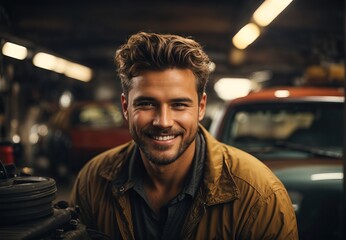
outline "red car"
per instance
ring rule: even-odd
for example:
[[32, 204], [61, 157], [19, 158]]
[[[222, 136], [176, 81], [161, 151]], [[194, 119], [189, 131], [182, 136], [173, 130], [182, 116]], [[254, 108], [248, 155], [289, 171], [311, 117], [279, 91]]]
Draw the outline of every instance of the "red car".
[[256, 156], [272, 168], [286, 165], [288, 163], [294, 161], [295, 164], [302, 164], [307, 160], [320, 161], [321, 158], [328, 158], [329, 162], [342, 157], [344, 116], [344, 93], [342, 88], [329, 87], [290, 87], [280, 88], [276, 88], [266, 89], [256, 92], [251, 93], [247, 96], [230, 101], [225, 109], [213, 122], [210, 128], [211, 133], [219, 140], [226, 143], [240, 148]]
[[50, 173], [58, 176], [63, 175], [71, 171], [77, 171], [89, 160], [96, 155], [100, 153], [130, 140], [131, 138], [126, 121], [124, 121], [121, 109], [115, 103], [109, 102], [80, 102], [74, 104], [67, 108], [62, 109], [52, 116], [48, 124], [48, 134], [37, 143], [34, 149], [34, 154], [35, 168], [41, 170], [51, 170]]
[[343, 197], [342, 188], [343, 174], [342, 169], [344, 122], [344, 89], [324, 87], [286, 87], [266, 89], [252, 93], [245, 97], [234, 100], [228, 103], [224, 111], [211, 125], [210, 132], [221, 141], [244, 150], [257, 157], [273, 170], [286, 187], [290, 196], [297, 215], [299, 238], [303, 240], [316, 239], [342, 239], [342, 211]]

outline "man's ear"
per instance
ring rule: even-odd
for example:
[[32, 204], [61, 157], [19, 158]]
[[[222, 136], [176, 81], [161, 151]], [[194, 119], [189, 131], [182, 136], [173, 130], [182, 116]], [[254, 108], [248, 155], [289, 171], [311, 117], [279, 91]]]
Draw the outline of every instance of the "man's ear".
[[206, 112], [207, 98], [207, 94], [205, 93], [203, 93], [202, 97], [199, 104], [199, 121], [201, 121], [203, 119]]
[[124, 93], [122, 93], [121, 96], [121, 103], [123, 115], [126, 120], [128, 120], [128, 104], [127, 99]]

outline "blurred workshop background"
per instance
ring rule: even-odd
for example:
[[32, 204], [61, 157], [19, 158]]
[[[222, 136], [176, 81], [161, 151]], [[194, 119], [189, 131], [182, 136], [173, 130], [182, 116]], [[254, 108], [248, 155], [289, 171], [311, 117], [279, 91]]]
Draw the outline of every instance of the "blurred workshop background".
[[0, 139], [3, 145], [10, 144], [13, 148], [15, 165], [29, 174], [51, 176], [64, 182], [67, 178], [69, 183], [78, 169], [94, 155], [130, 139], [119, 106], [121, 90], [120, 82], [116, 75], [113, 58], [116, 50], [130, 35], [139, 31], [149, 31], [189, 36], [201, 43], [213, 62], [210, 67], [212, 72], [207, 88], [209, 104], [204, 125], [209, 127], [214, 117], [228, 101], [246, 95], [250, 92], [276, 86], [298, 86], [310, 81], [318, 84], [322, 80], [328, 79], [330, 85], [344, 87], [345, 33], [345, 5], [343, 0], [268, 0], [264, 1], [246, 0], [173, 0], [91, 1], [1, 0], [0, 5], [0, 37], [1, 41], [0, 62]]

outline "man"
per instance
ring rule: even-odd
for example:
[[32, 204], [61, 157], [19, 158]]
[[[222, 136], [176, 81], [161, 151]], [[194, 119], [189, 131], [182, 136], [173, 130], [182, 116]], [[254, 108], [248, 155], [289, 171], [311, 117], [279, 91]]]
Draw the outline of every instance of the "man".
[[191, 39], [173, 35], [164, 35], [141, 32], [132, 36], [117, 52], [115, 58], [123, 89], [121, 100], [123, 113], [134, 141], [108, 151], [96, 157], [83, 168], [76, 179], [71, 198], [71, 204], [81, 206], [81, 221], [90, 228], [100, 231], [115, 239], [297, 239], [297, 229], [294, 211], [287, 193], [283, 185], [266, 166], [250, 155], [235, 148], [222, 144], [212, 137], [199, 123], [203, 118], [206, 110], [207, 98], [205, 88], [209, 74], [209, 60], [199, 44]]

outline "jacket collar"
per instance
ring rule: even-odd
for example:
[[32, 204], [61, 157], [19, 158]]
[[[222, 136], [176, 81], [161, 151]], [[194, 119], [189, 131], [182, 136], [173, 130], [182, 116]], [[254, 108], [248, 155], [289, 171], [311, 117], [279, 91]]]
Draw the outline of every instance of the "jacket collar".
[[[203, 193], [203, 202], [207, 205], [213, 205], [231, 201], [240, 197], [240, 192], [233, 178], [230, 170], [231, 156], [227, 154], [226, 147], [225, 145], [219, 142], [212, 136], [208, 132], [201, 124], [199, 128], [206, 140], [206, 158], [204, 170], [202, 191]], [[135, 143], [132, 141], [127, 144], [121, 146], [119, 151], [113, 156], [111, 161], [107, 164], [103, 165], [100, 175], [113, 183], [115, 187], [115, 193], [116, 195], [124, 193], [134, 185], [129, 175], [129, 167], [131, 155], [134, 154], [135, 147]]]
[[227, 146], [217, 141], [204, 127], [200, 126], [202, 133], [206, 139], [207, 151], [206, 163], [204, 175], [204, 182], [205, 202], [207, 205], [211, 205], [223, 203], [231, 201], [240, 197], [240, 192], [232, 176], [231, 170], [231, 157], [226, 150]]

